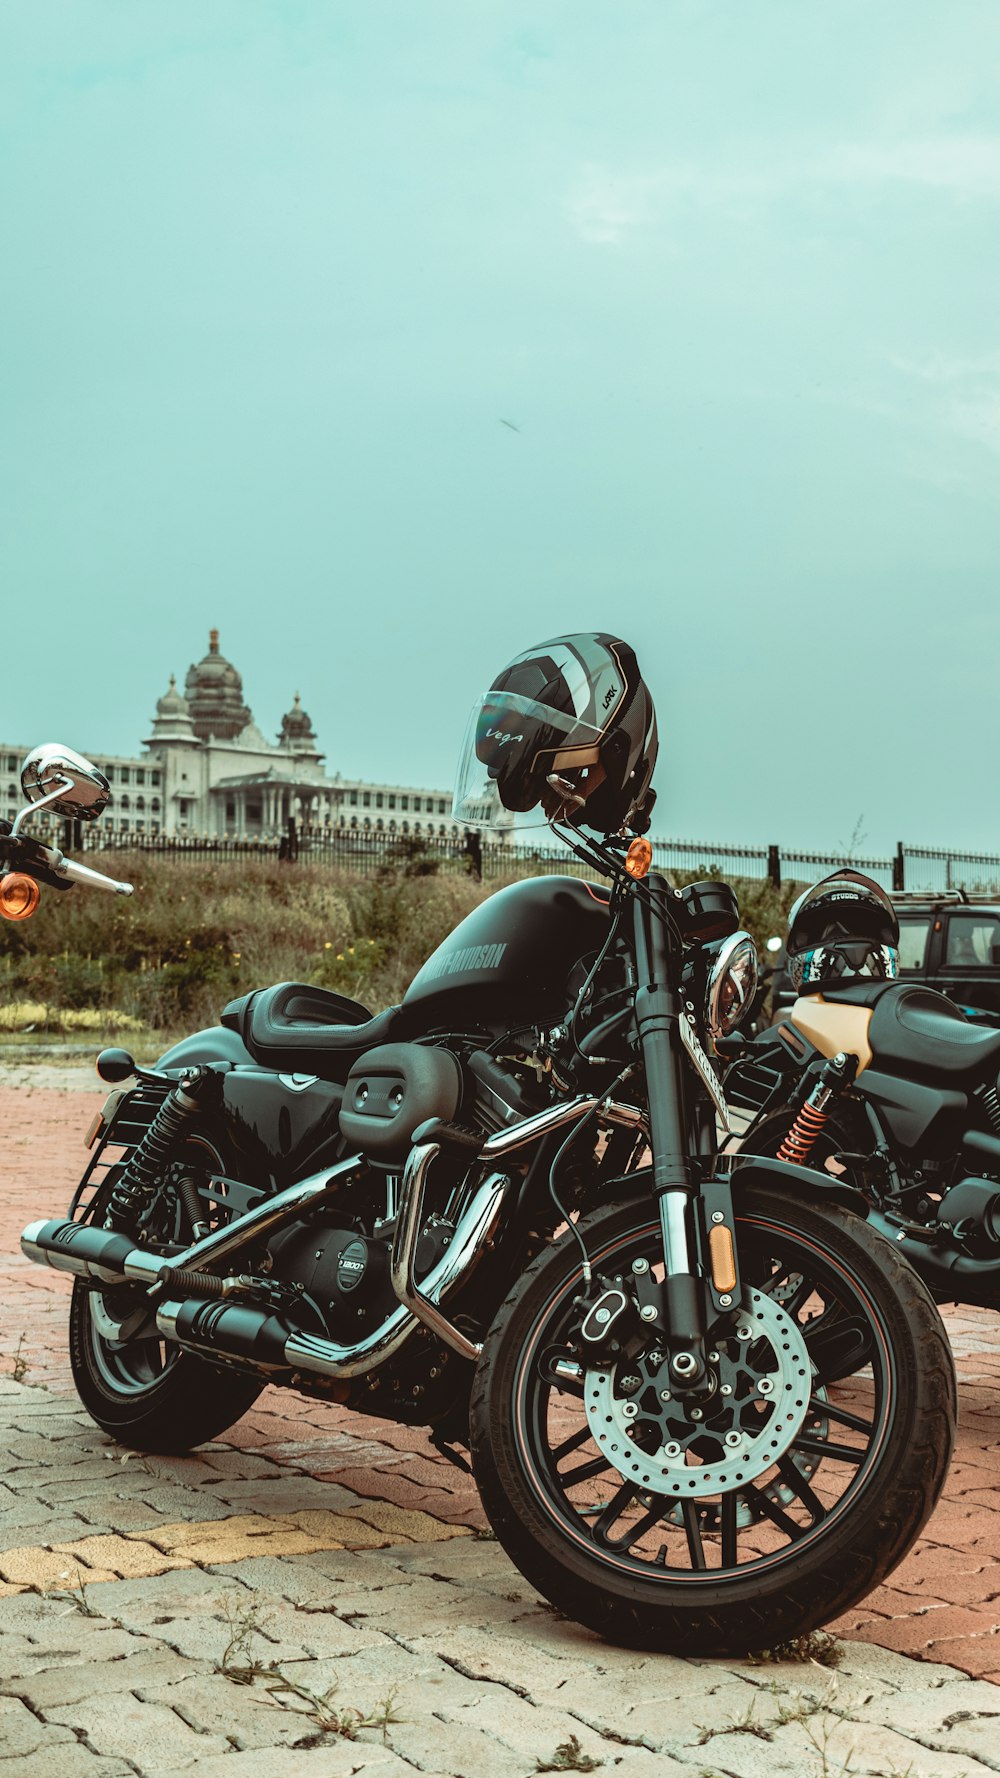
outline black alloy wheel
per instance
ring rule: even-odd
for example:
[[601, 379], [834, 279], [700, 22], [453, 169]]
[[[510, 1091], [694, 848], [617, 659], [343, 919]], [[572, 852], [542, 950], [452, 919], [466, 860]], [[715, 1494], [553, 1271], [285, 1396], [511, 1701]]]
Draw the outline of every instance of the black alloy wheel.
[[[79, 1398], [93, 1420], [118, 1442], [143, 1452], [182, 1453], [214, 1438], [234, 1424], [253, 1404], [264, 1385], [258, 1378], [213, 1364], [162, 1338], [144, 1286], [127, 1284], [96, 1288], [76, 1278], [70, 1306], [69, 1348], [72, 1373]], [[174, 1184], [177, 1173], [225, 1172], [218, 1154], [200, 1141], [191, 1144], [165, 1177], [145, 1225], [136, 1231], [137, 1242], [187, 1242], [191, 1231]], [[100, 1206], [96, 1207], [94, 1220], [100, 1223]]]
[[[757, 1188], [745, 1191], [739, 1208], [739, 1248], [746, 1287], [742, 1307], [709, 1333], [716, 1393], [696, 1412], [671, 1389], [662, 1342], [601, 1365], [582, 1352], [579, 1337], [580, 1248], [568, 1235], [533, 1262], [496, 1317], [478, 1366], [472, 1405], [472, 1449], [476, 1476], [493, 1529], [519, 1568], [556, 1606], [612, 1641], [645, 1648], [720, 1655], [771, 1646], [833, 1619], [877, 1584], [909, 1548], [939, 1496], [955, 1433], [955, 1377], [950, 1351], [932, 1298], [888, 1243], [850, 1213]], [[647, 1200], [599, 1213], [579, 1224], [597, 1275], [628, 1282], [635, 1261], [662, 1277], [660, 1224]]]

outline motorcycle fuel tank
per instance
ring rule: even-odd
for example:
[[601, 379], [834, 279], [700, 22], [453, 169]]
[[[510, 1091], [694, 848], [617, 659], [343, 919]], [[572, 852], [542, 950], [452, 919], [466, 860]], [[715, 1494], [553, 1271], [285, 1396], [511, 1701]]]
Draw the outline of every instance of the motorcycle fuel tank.
[[608, 936], [610, 890], [566, 875], [527, 879], [499, 890], [465, 918], [423, 964], [404, 995], [403, 1006], [408, 1014], [419, 1012], [424, 1024], [497, 1031], [558, 1018], [566, 1009], [568, 977], [581, 958], [595, 952]]

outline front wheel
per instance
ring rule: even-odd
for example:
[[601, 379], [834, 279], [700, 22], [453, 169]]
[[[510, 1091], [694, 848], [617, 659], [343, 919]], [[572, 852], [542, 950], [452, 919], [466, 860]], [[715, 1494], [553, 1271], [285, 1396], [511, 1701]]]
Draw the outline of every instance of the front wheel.
[[[580, 1249], [570, 1235], [536, 1259], [507, 1299], [488, 1334], [476, 1374], [471, 1417], [474, 1470], [491, 1525], [514, 1562], [553, 1604], [611, 1641], [642, 1648], [709, 1655], [738, 1654], [779, 1643], [829, 1621], [863, 1597], [900, 1561], [925, 1523], [943, 1485], [954, 1437], [956, 1402], [954, 1366], [939, 1315], [927, 1291], [886, 1240], [838, 1207], [801, 1203], [773, 1190], [750, 1188], [738, 1205], [739, 1249], [745, 1284], [743, 1307], [709, 1331], [715, 1393], [695, 1412], [671, 1389], [666, 1354], [649, 1335], [601, 1364], [580, 1350]], [[660, 1221], [648, 1200], [601, 1211], [578, 1224], [597, 1276], [628, 1281], [636, 1260], [663, 1276]]]

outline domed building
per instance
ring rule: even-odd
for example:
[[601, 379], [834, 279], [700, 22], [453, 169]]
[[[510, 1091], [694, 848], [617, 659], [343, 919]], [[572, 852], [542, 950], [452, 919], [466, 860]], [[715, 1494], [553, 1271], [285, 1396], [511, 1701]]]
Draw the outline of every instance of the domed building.
[[157, 782], [157, 820], [144, 823], [147, 831], [215, 837], [263, 837], [283, 834], [293, 819], [300, 830], [350, 827], [403, 831], [452, 831], [450, 792], [348, 781], [327, 775], [315, 731], [298, 692], [282, 719], [275, 743], [267, 740], [246, 704], [240, 672], [221, 652], [219, 630], [210, 630], [208, 653], [187, 671], [183, 696], [172, 675], [167, 692], [158, 700], [143, 764], [106, 762], [116, 797], [110, 824], [132, 832], [139, 826], [130, 792], [118, 792], [122, 769], [134, 785], [137, 772]]
[[209, 634], [209, 652], [199, 663], [190, 665], [185, 682], [185, 694], [195, 734], [201, 740], [234, 740], [252, 721], [251, 711], [243, 701], [242, 678], [234, 666], [221, 653], [219, 647], [219, 631], [213, 628]]
[[[273, 743], [261, 732], [245, 699], [241, 675], [221, 652], [219, 631], [212, 629], [207, 654], [188, 668], [182, 695], [173, 676], [157, 704], [142, 754], [118, 757], [89, 747], [90, 737], [82, 737], [85, 753], [106, 773], [114, 798], [100, 825], [102, 833], [278, 839], [294, 820], [299, 832], [345, 830], [448, 834], [459, 832], [451, 818], [451, 792], [328, 776], [312, 722], [296, 692]], [[0, 816], [13, 820], [20, 798], [16, 772], [29, 747], [0, 741]]]

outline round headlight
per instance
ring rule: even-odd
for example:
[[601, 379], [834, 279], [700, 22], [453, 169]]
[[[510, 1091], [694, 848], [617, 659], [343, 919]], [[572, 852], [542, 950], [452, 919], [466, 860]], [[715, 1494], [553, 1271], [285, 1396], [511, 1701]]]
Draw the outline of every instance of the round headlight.
[[758, 984], [758, 958], [754, 941], [747, 932], [738, 931], [722, 942], [709, 971], [706, 984], [705, 1021], [709, 1033], [716, 1039], [729, 1035], [737, 1027], [752, 1005]]

